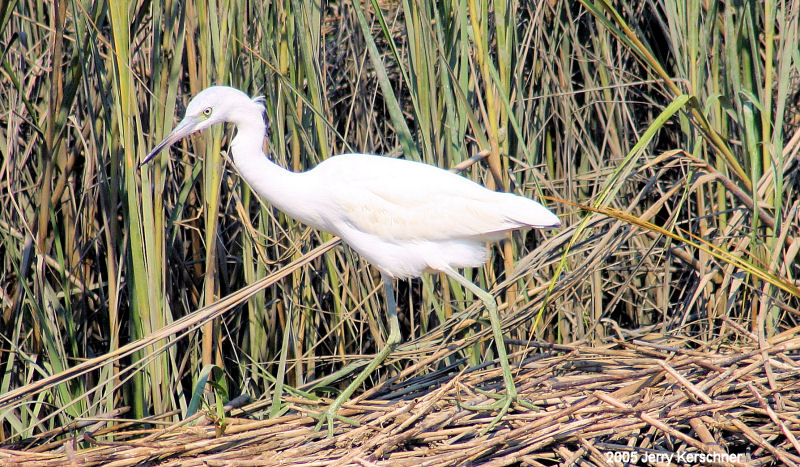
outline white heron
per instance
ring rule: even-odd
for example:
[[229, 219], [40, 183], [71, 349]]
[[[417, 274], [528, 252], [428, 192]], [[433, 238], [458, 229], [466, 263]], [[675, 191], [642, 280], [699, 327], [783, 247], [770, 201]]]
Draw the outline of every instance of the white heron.
[[331, 157], [306, 172], [294, 173], [275, 164], [261, 151], [266, 132], [262, 99], [250, 97], [238, 89], [224, 86], [213, 86], [202, 91], [189, 102], [183, 119], [172, 132], [143, 159], [140, 166], [180, 139], [217, 123], [228, 122], [236, 126], [237, 132], [230, 144], [233, 162], [240, 174], [257, 194], [282, 211], [309, 226], [335, 234], [380, 271], [386, 296], [390, 331], [385, 346], [352, 382], [319, 417], [318, 429], [327, 421], [329, 434], [333, 433], [334, 419], [344, 419], [337, 414], [340, 407], [375, 369], [383, 362], [401, 340], [392, 279], [420, 277], [425, 270], [443, 272], [479, 297], [487, 309], [502, 370], [506, 392], [495, 403], [479, 408], [499, 411], [490, 426], [500, 420], [517, 399], [517, 392], [508, 361], [495, 298], [456, 271], [460, 268], [481, 266], [487, 259], [487, 242], [501, 240], [508, 231], [526, 228], [560, 227], [559, 218], [536, 201], [512, 194], [492, 191], [464, 177], [424, 163], [368, 154], [345, 154]]

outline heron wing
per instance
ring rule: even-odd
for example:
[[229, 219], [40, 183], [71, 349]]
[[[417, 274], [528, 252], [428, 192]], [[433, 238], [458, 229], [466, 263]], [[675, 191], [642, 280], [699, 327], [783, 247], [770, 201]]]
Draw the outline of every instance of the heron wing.
[[328, 181], [327, 198], [332, 204], [329, 208], [339, 213], [341, 221], [363, 232], [391, 241], [442, 240], [465, 238], [483, 238], [487, 240], [498, 238], [500, 232], [537, 224], [525, 222], [525, 215], [516, 215], [515, 211], [523, 212], [544, 207], [529, 199], [505, 193], [494, 192], [463, 177], [429, 165], [378, 156], [348, 155], [334, 157], [328, 161], [340, 160], [338, 164], [331, 164], [325, 177]]

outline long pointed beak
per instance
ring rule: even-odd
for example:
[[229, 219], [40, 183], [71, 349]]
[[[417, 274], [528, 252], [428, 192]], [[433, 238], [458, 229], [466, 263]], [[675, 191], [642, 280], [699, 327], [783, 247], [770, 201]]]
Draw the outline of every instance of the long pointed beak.
[[194, 119], [186, 117], [179, 123], [167, 137], [151, 150], [139, 164], [137, 168], [141, 168], [141, 166], [147, 163], [164, 149], [169, 147], [176, 142], [188, 136], [196, 131], [197, 124], [198, 122]]

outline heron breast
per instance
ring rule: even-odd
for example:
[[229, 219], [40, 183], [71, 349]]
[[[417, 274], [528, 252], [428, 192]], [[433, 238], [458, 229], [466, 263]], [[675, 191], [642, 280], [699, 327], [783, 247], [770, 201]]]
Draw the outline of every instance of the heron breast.
[[441, 270], [449, 268], [477, 267], [485, 263], [487, 256], [487, 247], [483, 241], [466, 239], [433, 241], [429, 240], [389, 241], [376, 236], [350, 229], [338, 233], [347, 244], [375, 267], [394, 278], [407, 278], [420, 277], [425, 270]]

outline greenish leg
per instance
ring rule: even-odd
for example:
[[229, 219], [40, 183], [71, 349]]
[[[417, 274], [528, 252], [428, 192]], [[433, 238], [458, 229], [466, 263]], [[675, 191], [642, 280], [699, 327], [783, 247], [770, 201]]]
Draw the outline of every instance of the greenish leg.
[[504, 380], [506, 392], [505, 396], [500, 396], [496, 402], [485, 406], [477, 406], [461, 405], [469, 410], [494, 410], [499, 409], [499, 413], [481, 433], [487, 433], [508, 411], [512, 403], [517, 402], [517, 391], [508, 360], [499, 316], [496, 302], [493, 296], [454, 270], [450, 269], [443, 272], [477, 295], [482, 301], [487, 309], [499, 358]]
[[334, 420], [338, 419], [354, 425], [359, 425], [354, 420], [338, 415], [338, 411], [342, 404], [348, 400], [355, 391], [378, 366], [380, 366], [401, 340], [401, 333], [398, 320], [393, 286], [391, 277], [382, 274], [382, 279], [387, 300], [387, 305], [389, 318], [390, 332], [385, 346], [347, 388], [343, 390], [331, 405], [323, 412], [313, 416], [320, 419], [314, 430], [320, 430], [323, 424], [327, 422], [328, 430], [328, 436], [333, 436], [333, 430]]

